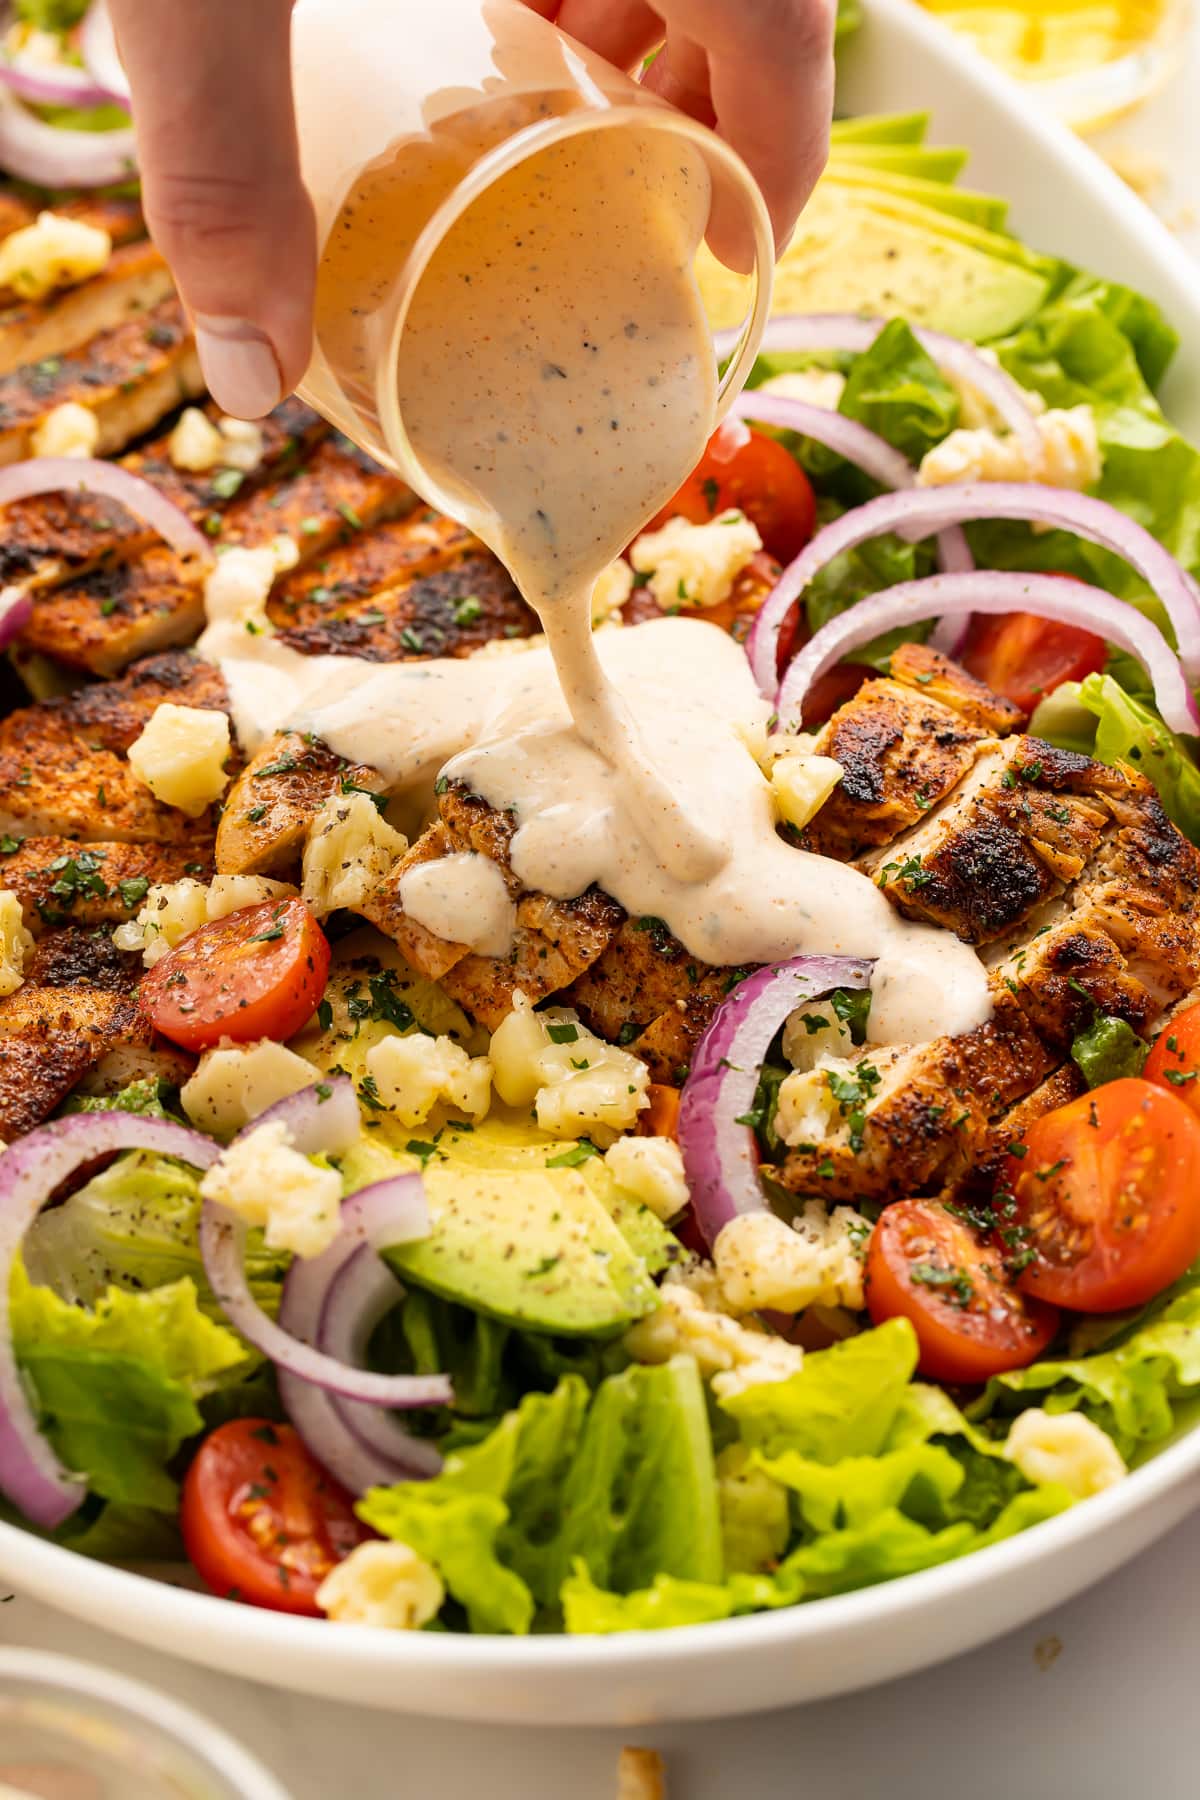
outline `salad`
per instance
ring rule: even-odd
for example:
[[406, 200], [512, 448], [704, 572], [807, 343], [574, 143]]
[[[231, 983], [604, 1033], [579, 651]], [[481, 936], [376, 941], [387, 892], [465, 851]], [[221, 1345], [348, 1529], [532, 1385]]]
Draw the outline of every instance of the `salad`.
[[[117, 460], [49, 458], [36, 441], [54, 412], [88, 400], [126, 322], [3, 384], [31, 394], [32, 441], [0, 479], [8, 565], [1, 632], [35, 699], [0, 723], [0, 1493], [3, 1514], [84, 1554], [129, 1562], [187, 1557], [210, 1590], [237, 1602], [395, 1629], [593, 1633], [671, 1627], [810, 1602], [943, 1563], [1021, 1532], [1110, 1486], [1180, 1426], [1200, 1382], [1200, 928], [1200, 716], [1200, 460], [1155, 401], [1175, 340], [1152, 304], [1008, 236], [1000, 202], [954, 185], [962, 163], [909, 118], [849, 121], [780, 277], [783, 298], [749, 388], [686, 485], [599, 585], [597, 632], [633, 632], [686, 612], [737, 638], [776, 714], [728, 749], [758, 762], [786, 843], [867, 872], [897, 911], [975, 945], [989, 973], [993, 1016], [974, 1032], [904, 1049], [872, 1039], [870, 964], [829, 955], [734, 969], [699, 964], [658, 917], [632, 918], [598, 890], [566, 901], [522, 891], [509, 861], [513, 822], [440, 770], [418, 796], [291, 730], [244, 754], [217, 668], [188, 647], [219, 608], [306, 651], [388, 660], [527, 656], [536, 624], [494, 558], [290, 401], [252, 437], [190, 399], [186, 329], [159, 299], [138, 328], [177, 377], [149, 440], [144, 407], [104, 415]], [[520, 902], [513, 950], [488, 956], [436, 937], [403, 905], [402, 877], [452, 857], [489, 858]], [[48, 327], [68, 296], [116, 277], [86, 262], [30, 300]]]

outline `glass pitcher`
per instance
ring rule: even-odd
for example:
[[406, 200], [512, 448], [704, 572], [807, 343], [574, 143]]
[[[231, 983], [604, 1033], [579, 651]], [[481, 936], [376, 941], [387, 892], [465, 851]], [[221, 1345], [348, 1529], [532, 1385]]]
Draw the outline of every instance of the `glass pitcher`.
[[297, 0], [293, 25], [293, 67], [303, 172], [316, 209], [320, 250], [313, 357], [298, 392], [331, 421], [441, 509], [462, 517], [462, 494], [448, 492], [412, 449], [400, 404], [397, 364], [406, 315], [432, 256], [482, 193], [523, 164], [542, 158], [552, 177], [555, 148], [582, 134], [603, 132], [656, 148], [667, 142], [707, 188], [709, 205], [743, 221], [752, 271], [747, 317], [718, 387], [714, 427], [735, 397], [752, 365], [769, 307], [775, 243], [764, 201], [745, 164], [716, 134], [675, 110], [513, 0]]

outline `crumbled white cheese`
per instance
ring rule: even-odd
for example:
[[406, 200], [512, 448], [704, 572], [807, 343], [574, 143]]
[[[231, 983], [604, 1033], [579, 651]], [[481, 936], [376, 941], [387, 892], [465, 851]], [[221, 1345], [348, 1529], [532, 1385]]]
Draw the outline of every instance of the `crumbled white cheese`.
[[729, 1444], [716, 1458], [717, 1492], [727, 1573], [756, 1572], [767, 1569], [782, 1555], [791, 1535], [788, 1489], [762, 1468], [756, 1455], [743, 1443]]
[[224, 765], [231, 748], [229, 718], [223, 711], [161, 702], [127, 752], [131, 770], [161, 802], [196, 818], [222, 794], [229, 780]]
[[1014, 434], [1002, 436], [990, 428], [955, 431], [926, 454], [918, 474], [919, 485], [930, 487], [975, 482], [1033, 482], [1082, 492], [1099, 481], [1104, 469], [1094, 412], [1090, 406], [1080, 405], [1068, 410], [1051, 409], [1036, 420], [1041, 447], [1039, 457], [1032, 459], [1022, 439]]
[[770, 777], [773, 794], [780, 819], [798, 829], [803, 829], [821, 809], [843, 779], [844, 770], [838, 762], [826, 756], [793, 753], [780, 755], [774, 760]]
[[34, 457], [59, 457], [88, 458], [94, 456], [99, 440], [100, 430], [98, 417], [93, 411], [77, 402], [67, 401], [53, 408], [31, 434], [30, 447]]
[[199, 407], [188, 407], [181, 414], [168, 439], [168, 455], [174, 467], [188, 472], [205, 473], [218, 467], [222, 461], [223, 439], [216, 426]]
[[252, 473], [260, 466], [264, 453], [264, 434], [260, 423], [221, 415], [217, 427], [222, 443], [221, 464], [243, 473]]
[[472, 1057], [448, 1035], [430, 1037], [418, 1031], [407, 1035], [390, 1035], [371, 1047], [365, 1059], [368, 1075], [373, 1079], [379, 1100], [408, 1128], [422, 1123], [439, 1101], [444, 1100], [477, 1122], [487, 1114], [491, 1100], [492, 1066], [487, 1056]]
[[806, 1202], [791, 1226], [768, 1211], [733, 1218], [722, 1229], [714, 1247], [714, 1261], [724, 1298], [739, 1313], [766, 1308], [796, 1313], [815, 1303], [858, 1310], [863, 1306], [862, 1251], [871, 1230], [866, 1220], [847, 1205], [828, 1210], [819, 1199]]
[[605, 1153], [605, 1164], [618, 1184], [665, 1222], [676, 1216], [688, 1204], [689, 1194], [680, 1147], [673, 1139], [659, 1136], [624, 1136], [617, 1139]]
[[[218, 557], [205, 583], [205, 610], [209, 625], [228, 624], [240, 625], [250, 636], [270, 634], [274, 629], [266, 613], [266, 604], [276, 577], [282, 568], [277, 545], [252, 549], [234, 546]], [[199, 644], [200, 653], [205, 655], [205, 639], [203, 635]]]
[[635, 1124], [639, 1113], [648, 1102], [649, 1070], [639, 1059], [591, 1034], [569, 1008], [551, 1008], [536, 1012], [519, 989], [514, 994], [514, 1009], [494, 1032], [490, 1048], [496, 1090], [507, 1105], [534, 1107], [539, 1126], [552, 1135], [565, 1138], [587, 1136], [604, 1147]]
[[9, 287], [22, 299], [38, 300], [56, 289], [73, 286], [100, 273], [108, 263], [113, 245], [109, 233], [101, 228], [49, 211], [42, 211], [34, 224], [13, 232], [0, 243], [0, 286]]
[[846, 385], [846, 377], [837, 371], [817, 368], [780, 373], [770, 378], [761, 385], [760, 391], [793, 399], [833, 412], [838, 411]]
[[23, 923], [23, 910], [18, 896], [10, 890], [0, 888], [0, 998], [6, 997], [16, 991], [23, 983], [25, 963], [33, 947], [33, 937]]
[[253, 1044], [226, 1044], [204, 1053], [193, 1075], [181, 1088], [181, 1103], [186, 1116], [198, 1128], [218, 1137], [229, 1137], [279, 1101], [314, 1084], [319, 1077], [313, 1066], [282, 1044], [266, 1038]]
[[208, 886], [192, 878], [150, 886], [136, 916], [118, 927], [113, 935], [117, 949], [142, 952], [144, 967], [151, 968], [183, 939], [201, 926], [248, 906], [293, 896], [296, 890], [290, 884], [252, 875], [217, 875]]
[[437, 1615], [445, 1598], [443, 1585], [435, 1568], [403, 1542], [376, 1540], [359, 1544], [327, 1574], [315, 1596], [317, 1604], [333, 1622], [367, 1625], [378, 1629], [417, 1630]]
[[282, 1119], [266, 1121], [229, 1146], [201, 1179], [201, 1196], [226, 1208], [248, 1225], [263, 1228], [267, 1248], [286, 1250], [306, 1259], [322, 1254], [336, 1238], [340, 1224], [341, 1178], [334, 1169], [319, 1167], [291, 1146], [290, 1134]]
[[1078, 1411], [1052, 1415], [1034, 1407], [1019, 1414], [1011, 1427], [1004, 1452], [1031, 1484], [1060, 1483], [1078, 1498], [1087, 1498], [1120, 1481], [1128, 1470], [1115, 1444], [1102, 1429]]
[[638, 1362], [661, 1364], [680, 1354], [692, 1356], [704, 1377], [712, 1380], [714, 1392], [727, 1396], [759, 1383], [786, 1379], [803, 1365], [802, 1349], [722, 1312], [708, 1309], [699, 1293], [669, 1277], [660, 1289], [660, 1307], [629, 1329], [623, 1341], [628, 1354]]
[[181, 415], [168, 440], [168, 455], [175, 468], [195, 473], [205, 473], [224, 466], [248, 474], [258, 468], [264, 453], [264, 441], [261, 425], [224, 416], [215, 423], [198, 407], [188, 407]]
[[710, 608], [727, 599], [737, 576], [763, 545], [756, 527], [740, 512], [732, 511], [699, 526], [679, 517], [672, 518], [660, 529], [637, 538], [629, 553], [634, 570], [649, 576], [648, 587], [662, 608], [683, 607]]
[[340, 908], [356, 909], [377, 888], [409, 846], [406, 838], [383, 818], [369, 793], [335, 793], [317, 810], [310, 825], [303, 854], [303, 896], [318, 918]]
[[591, 598], [591, 613], [593, 625], [600, 625], [626, 603], [633, 590], [633, 568], [621, 557], [608, 565], [596, 579]]
[[[971, 429], [991, 428], [1004, 429], [1004, 422], [997, 414], [989, 399], [974, 385], [962, 379], [954, 379], [952, 383], [958, 394], [960, 402], [960, 422], [963, 427]], [[1046, 402], [1036, 389], [1023, 389], [1023, 396], [1028, 410], [1036, 415], [1043, 414], [1047, 409]], [[997, 371], [1003, 367], [995, 349], [987, 347], [978, 352], [981, 359]]]
[[778, 1089], [775, 1129], [781, 1140], [790, 1147], [817, 1144], [837, 1129], [842, 1121], [840, 1106], [833, 1093], [829, 1078], [830, 1073], [851, 1078], [854, 1064], [820, 1053], [813, 1066], [796, 1070], [783, 1079]]

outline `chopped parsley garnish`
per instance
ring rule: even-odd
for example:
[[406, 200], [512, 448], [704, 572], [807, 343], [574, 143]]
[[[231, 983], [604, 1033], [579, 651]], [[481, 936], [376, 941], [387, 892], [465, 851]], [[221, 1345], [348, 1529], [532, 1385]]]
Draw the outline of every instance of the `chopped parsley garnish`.
[[547, 1032], [551, 1042], [555, 1044], [568, 1044], [576, 1042], [579, 1036], [578, 1028], [570, 1021], [559, 1023], [547, 1023]]
[[381, 816], [385, 813], [388, 802], [387, 795], [379, 793], [355, 781], [348, 774], [342, 776], [339, 784], [340, 792], [344, 795], [359, 793], [366, 795], [371, 801]]
[[583, 1138], [576, 1145], [556, 1156], [546, 1160], [545, 1169], [570, 1168], [577, 1167], [594, 1157], [598, 1157], [601, 1153], [590, 1140]]
[[228, 500], [235, 496], [244, 483], [245, 476], [242, 471], [231, 468], [219, 468], [213, 476], [210, 485], [211, 492], [215, 497]]
[[144, 876], [121, 879], [117, 884], [117, 889], [126, 908], [131, 910], [145, 898], [150, 886], [149, 878]]
[[459, 626], [468, 626], [479, 619], [483, 611], [483, 604], [477, 595], [471, 594], [456, 600], [453, 604], [453, 616], [455, 624]]
[[969, 1306], [974, 1294], [973, 1282], [967, 1272], [961, 1268], [945, 1268], [929, 1263], [917, 1263], [910, 1266], [909, 1273], [911, 1281], [946, 1294], [953, 1304], [964, 1309]]

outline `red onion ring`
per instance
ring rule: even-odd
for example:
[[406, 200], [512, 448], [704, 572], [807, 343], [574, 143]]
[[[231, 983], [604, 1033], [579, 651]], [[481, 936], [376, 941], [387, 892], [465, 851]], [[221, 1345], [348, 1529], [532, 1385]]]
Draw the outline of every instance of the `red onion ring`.
[[[731, 409], [731, 415], [792, 430], [836, 451], [881, 485], [896, 492], [916, 488], [917, 471], [904, 455], [858, 421], [791, 397], [754, 390], [741, 393]], [[944, 573], [971, 571], [976, 567], [963, 530], [953, 525], [938, 536], [938, 561]], [[950, 634], [956, 647], [962, 632], [956, 624]], [[778, 683], [775, 678], [766, 697], [773, 698]]]
[[145, 479], [112, 462], [88, 458], [48, 457], [29, 459], [0, 470], [0, 508], [40, 494], [73, 490], [99, 495], [114, 500], [157, 532], [179, 556], [200, 558], [206, 565], [214, 560], [211, 545], [191, 519]]
[[1188, 683], [1200, 680], [1200, 608], [1193, 583], [1179, 563], [1140, 525], [1103, 501], [1066, 490], [1053, 489], [1030, 483], [973, 483], [885, 495], [846, 514], [822, 530], [786, 570], [756, 616], [746, 647], [763, 693], [772, 691], [780, 627], [790, 608], [821, 570], [838, 556], [875, 537], [894, 531], [913, 542], [957, 524], [990, 519], [1043, 523], [1071, 531], [1123, 558], [1156, 593], [1171, 620]]
[[137, 176], [135, 135], [132, 127], [94, 132], [52, 125], [32, 114], [12, 92], [0, 85], [0, 163], [7, 173], [46, 189], [93, 188], [124, 183]]
[[79, 47], [86, 68], [95, 83], [103, 89], [109, 97], [119, 103], [127, 104], [130, 98], [130, 84], [119, 55], [107, 0], [92, 0], [80, 30]]
[[711, 1250], [722, 1228], [735, 1216], [768, 1209], [758, 1173], [759, 1160], [753, 1130], [737, 1123], [752, 1107], [761, 1067], [774, 1036], [796, 1007], [837, 989], [861, 989], [870, 985], [871, 962], [833, 956], [807, 956], [761, 970], [738, 984], [722, 1005], [696, 1049], [680, 1103], [678, 1136], [696, 1220]]
[[[1024, 444], [1029, 453], [1040, 457], [1042, 445], [1035, 418], [1024, 389], [1002, 369], [992, 364], [974, 345], [952, 336], [920, 327], [910, 327], [914, 337], [942, 372], [955, 383], [973, 389]], [[780, 315], [767, 322], [760, 347], [760, 352], [808, 352], [839, 351], [860, 354], [869, 350], [890, 321], [880, 318], [867, 318], [851, 314]], [[737, 343], [738, 331], [715, 333], [714, 341], [719, 360], [729, 356]]]
[[978, 571], [962, 575], [942, 575], [898, 585], [864, 600], [823, 626], [793, 659], [780, 690], [778, 709], [782, 729], [800, 720], [803, 699], [816, 679], [853, 649], [879, 635], [939, 615], [944, 617], [1024, 612], [1094, 632], [1132, 655], [1149, 674], [1160, 714], [1171, 730], [1188, 735], [1200, 734], [1200, 712], [1172, 649], [1154, 624], [1132, 606], [1090, 585], [1052, 576], [993, 571]]
[[[342, 1154], [356, 1144], [361, 1131], [361, 1114], [353, 1082], [344, 1075], [331, 1075], [325, 1079], [285, 1097], [254, 1117], [234, 1138], [234, 1143], [245, 1138], [266, 1122], [283, 1122], [287, 1129], [291, 1147], [304, 1156]], [[319, 1258], [302, 1265], [310, 1268]]]
[[[344, 1203], [343, 1219], [350, 1226], [320, 1258], [294, 1262], [285, 1278], [279, 1323], [291, 1335], [343, 1363], [361, 1364], [374, 1324], [402, 1298], [403, 1289], [370, 1246], [358, 1236], [378, 1206], [377, 1230], [389, 1241], [395, 1241], [394, 1194], [377, 1200], [368, 1189]], [[340, 1399], [280, 1367], [277, 1380], [285, 1410], [313, 1455], [352, 1492], [362, 1494], [370, 1487], [436, 1475], [442, 1461], [433, 1446], [409, 1436], [383, 1409]], [[383, 1186], [395, 1189], [405, 1183], [404, 1201], [413, 1208], [414, 1223], [427, 1224], [421, 1178], [409, 1174]]]
[[0, 83], [21, 99], [34, 104], [64, 106], [85, 109], [115, 102], [123, 103], [122, 96], [96, 84], [87, 70], [65, 64], [28, 67], [0, 57]]
[[[233, 1326], [280, 1369], [332, 1394], [394, 1408], [448, 1404], [454, 1396], [447, 1376], [389, 1376], [350, 1366], [297, 1339], [263, 1312], [252, 1295], [244, 1270], [246, 1224], [226, 1209], [209, 1200], [202, 1210], [199, 1231], [200, 1249], [214, 1294]], [[323, 1257], [294, 1260], [288, 1279], [295, 1275], [293, 1304], [307, 1309], [313, 1281], [329, 1282], [347, 1256], [368, 1241], [378, 1248], [424, 1235], [429, 1230], [422, 1187], [419, 1191], [419, 1213], [414, 1201], [413, 1177], [398, 1177], [372, 1185], [343, 1202], [343, 1230]]]
[[114, 1111], [70, 1116], [44, 1125], [19, 1139], [0, 1156], [0, 1489], [27, 1518], [43, 1529], [53, 1529], [76, 1510], [86, 1494], [86, 1483], [64, 1469], [39, 1429], [16, 1362], [9, 1313], [10, 1272], [27, 1230], [51, 1195], [79, 1166], [108, 1153], [139, 1149], [155, 1151], [206, 1170], [216, 1160], [220, 1147], [206, 1136], [170, 1121]]
[[6, 648], [26, 627], [33, 615], [33, 600], [29, 594], [14, 586], [0, 590], [0, 649]]

